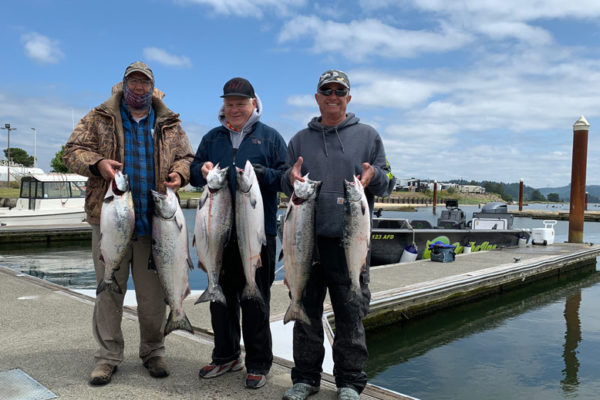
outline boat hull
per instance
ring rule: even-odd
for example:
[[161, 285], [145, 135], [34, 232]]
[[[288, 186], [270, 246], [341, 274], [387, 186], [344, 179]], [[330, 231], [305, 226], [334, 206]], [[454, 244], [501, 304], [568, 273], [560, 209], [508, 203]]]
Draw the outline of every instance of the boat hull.
[[371, 266], [399, 263], [401, 257], [405, 247], [415, 243], [418, 251], [417, 259], [430, 259], [429, 245], [438, 241], [456, 246], [455, 253], [459, 254], [464, 252], [465, 245], [470, 244], [472, 252], [486, 250], [492, 250], [497, 248], [518, 246], [520, 237], [529, 239], [530, 233], [520, 229], [507, 230], [459, 229], [407, 229], [373, 228], [371, 236]]
[[71, 210], [34, 211], [24, 210], [14, 210], [4, 213], [0, 213], [0, 226], [44, 225], [74, 225], [84, 223], [87, 214], [81, 209], [73, 209]]

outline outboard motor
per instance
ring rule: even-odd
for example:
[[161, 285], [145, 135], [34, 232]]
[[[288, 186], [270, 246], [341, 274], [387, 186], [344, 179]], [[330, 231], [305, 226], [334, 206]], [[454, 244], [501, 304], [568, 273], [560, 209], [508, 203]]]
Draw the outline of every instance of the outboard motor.
[[458, 201], [454, 199], [446, 200], [446, 209], [442, 211], [442, 213], [437, 223], [437, 228], [450, 229], [464, 229], [466, 222], [466, 216], [465, 212], [458, 207]]
[[508, 208], [506, 204], [502, 202], [491, 202], [485, 204], [482, 208], [480, 212], [474, 212], [473, 215], [472, 225], [473, 229], [512, 229], [514, 215], [508, 213]]

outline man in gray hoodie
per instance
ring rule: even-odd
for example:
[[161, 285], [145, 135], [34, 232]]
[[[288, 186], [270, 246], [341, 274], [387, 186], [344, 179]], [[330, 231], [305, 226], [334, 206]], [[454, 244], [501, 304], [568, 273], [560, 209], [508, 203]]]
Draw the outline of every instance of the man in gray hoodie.
[[352, 181], [354, 176], [359, 176], [372, 211], [375, 195], [381, 196], [385, 193], [389, 182], [385, 152], [381, 138], [374, 128], [361, 123], [353, 113], [346, 113], [346, 108], [351, 99], [350, 83], [346, 74], [338, 70], [328, 70], [320, 76], [315, 97], [322, 116], [311, 119], [307, 128], [297, 133], [288, 143], [287, 162], [288, 169], [282, 177], [282, 188], [287, 195], [292, 195], [294, 180], [303, 180], [302, 176], [309, 172], [312, 180], [322, 181], [316, 209], [316, 231], [315, 260], [302, 302], [312, 325], [296, 321], [294, 326], [293, 349], [295, 365], [291, 373], [294, 386], [285, 392], [283, 400], [303, 400], [319, 390], [324, 355], [322, 318], [324, 298], [328, 289], [336, 321], [336, 331], [333, 347], [334, 372], [339, 399], [347, 400], [358, 399], [367, 382], [364, 369], [368, 356], [362, 319], [368, 311], [370, 297], [368, 263], [365, 271], [361, 273], [361, 298], [350, 297], [351, 283], [342, 242], [344, 211], [344, 180]]

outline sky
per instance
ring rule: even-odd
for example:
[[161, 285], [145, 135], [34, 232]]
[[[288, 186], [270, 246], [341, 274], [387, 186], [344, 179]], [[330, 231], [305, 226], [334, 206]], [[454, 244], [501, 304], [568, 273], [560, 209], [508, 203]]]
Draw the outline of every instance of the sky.
[[[393, 173], [399, 178], [488, 180], [510, 183], [522, 181], [535, 188], [564, 186], [570, 183], [573, 152], [573, 124], [583, 115], [590, 124], [587, 153], [587, 184], [599, 184], [600, 126], [600, 2], [596, 0], [565, 1], [561, 0], [333, 0], [325, 2], [302, 0], [117, 0], [89, 1], [63, 0], [22, 0], [0, 2], [0, 44], [3, 55], [0, 65], [0, 128], [11, 123], [10, 144], [37, 156], [39, 168], [50, 171], [50, 161], [69, 138], [75, 124], [94, 107], [104, 102], [130, 62], [142, 60], [154, 70], [156, 87], [166, 93], [165, 104], [179, 115], [194, 151], [205, 133], [219, 124], [217, 118], [224, 82], [237, 75], [249, 79], [263, 104], [261, 121], [277, 129], [287, 141], [319, 113], [314, 97], [319, 75], [327, 69], [341, 69], [349, 75], [352, 97], [347, 110], [380, 132]], [[0, 149], [8, 147], [7, 129], [0, 129]]]

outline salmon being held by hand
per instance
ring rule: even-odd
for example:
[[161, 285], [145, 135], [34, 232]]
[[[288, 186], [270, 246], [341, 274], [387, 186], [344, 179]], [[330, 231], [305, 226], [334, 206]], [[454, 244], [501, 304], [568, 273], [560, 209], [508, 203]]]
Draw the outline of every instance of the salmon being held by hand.
[[166, 195], [151, 190], [152, 197], [154, 202], [154, 213], [152, 221], [152, 250], [151, 267], [156, 268], [170, 311], [164, 331], [165, 336], [174, 330], [181, 329], [193, 333], [192, 326], [183, 309], [183, 301], [190, 293], [190, 288], [188, 280], [188, 271], [193, 268], [189, 254], [187, 229], [184, 216], [179, 204], [178, 198], [172, 189], [166, 188]]
[[310, 321], [302, 305], [302, 296], [311, 271], [313, 260], [313, 251], [315, 240], [315, 208], [316, 200], [322, 182], [310, 180], [307, 173], [302, 183], [297, 179], [294, 183], [294, 191], [289, 201], [287, 210], [284, 219], [281, 256], [283, 254], [285, 271], [284, 282], [290, 291], [291, 303], [284, 317], [284, 324], [292, 320], [300, 321], [310, 325]]
[[106, 290], [110, 290], [122, 294], [123, 292], [114, 277], [115, 271], [119, 269], [120, 264], [129, 246], [135, 227], [135, 215], [132, 197], [129, 186], [128, 176], [120, 171], [116, 171], [114, 178], [110, 183], [102, 204], [100, 220], [100, 254], [99, 259], [104, 265], [104, 275], [102, 280], [97, 287], [97, 295]]
[[370, 212], [369, 207], [363, 187], [359, 179], [355, 176], [353, 182], [345, 181], [344, 186], [344, 211], [343, 234], [343, 246], [349, 275], [351, 282], [351, 290], [350, 295], [360, 299], [361, 295], [360, 278], [361, 271], [366, 270], [366, 261], [370, 245]]
[[208, 287], [194, 304], [207, 301], [218, 302], [226, 306], [226, 300], [219, 282], [219, 278], [222, 267], [223, 251], [229, 239], [233, 221], [233, 210], [232, 197], [228, 185], [228, 178], [229, 167], [221, 169], [218, 164], [209, 171], [206, 178], [207, 184], [204, 190], [197, 209], [195, 222], [193, 243], [196, 249], [198, 257], [198, 266], [208, 274]]
[[255, 299], [260, 302], [264, 302], [261, 293], [257, 289], [255, 279], [256, 269], [262, 266], [261, 257], [262, 246], [266, 244], [266, 240], [264, 222], [264, 213], [262, 197], [258, 181], [251, 163], [247, 160], [244, 169], [236, 168], [236, 180], [237, 184], [236, 197], [236, 205], [235, 220], [238, 244], [246, 281], [246, 285], [242, 292], [241, 300]]

